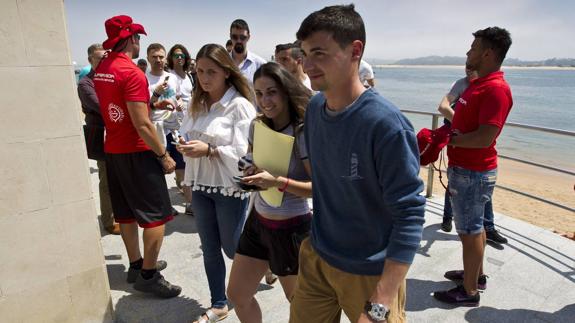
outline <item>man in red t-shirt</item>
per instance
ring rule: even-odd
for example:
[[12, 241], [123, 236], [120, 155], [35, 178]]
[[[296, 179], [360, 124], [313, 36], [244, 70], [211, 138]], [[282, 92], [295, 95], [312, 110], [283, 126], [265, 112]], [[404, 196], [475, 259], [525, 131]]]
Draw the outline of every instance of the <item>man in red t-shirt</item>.
[[[134, 289], [164, 297], [174, 297], [180, 294], [181, 288], [167, 282], [159, 272], [167, 266], [166, 262], [157, 260], [164, 236], [165, 224], [173, 218], [172, 210], [164, 174], [173, 172], [176, 164], [157, 137], [155, 128], [149, 118], [149, 96], [147, 79], [144, 74], [131, 60], [138, 57], [140, 48], [139, 39], [141, 34], [146, 34], [142, 25], [132, 23], [132, 19], [127, 16], [116, 16], [104, 22], [108, 38], [103, 44], [104, 49], [112, 50], [101, 62], [94, 73], [94, 83], [106, 129], [104, 148], [106, 154], [107, 174], [115, 221], [120, 223], [121, 234], [126, 247], [130, 263], [127, 281], [134, 284]], [[144, 258], [142, 258], [139, 246], [138, 225], [143, 227]]]
[[475, 38], [467, 55], [466, 68], [477, 71], [478, 78], [471, 81], [469, 86], [458, 99], [452, 123], [453, 135], [448, 145], [448, 153], [449, 163], [448, 172], [449, 188], [456, 229], [463, 244], [463, 270], [453, 270], [445, 273], [445, 277], [463, 284], [446, 291], [435, 292], [434, 297], [440, 301], [457, 305], [474, 306], [480, 305], [478, 289], [486, 289], [486, 277], [483, 273], [483, 262], [486, 239], [483, 223], [485, 204], [491, 200], [497, 176], [497, 152], [495, 148], [496, 140], [504, 125], [513, 103], [510, 89], [500, 68], [512, 41], [508, 31], [498, 27], [490, 27], [473, 33]]

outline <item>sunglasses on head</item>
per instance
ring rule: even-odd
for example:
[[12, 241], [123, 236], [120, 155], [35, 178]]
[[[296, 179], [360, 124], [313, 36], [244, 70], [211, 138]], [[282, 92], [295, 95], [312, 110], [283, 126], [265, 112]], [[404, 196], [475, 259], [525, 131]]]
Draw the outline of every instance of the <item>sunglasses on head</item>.
[[185, 54], [174, 54], [173, 53], [172, 58], [180, 59], [184, 59], [186, 57]]
[[243, 41], [247, 40], [248, 36], [244, 35], [238, 35], [232, 34], [231, 36], [232, 40], [236, 40], [235, 41], [239, 40]]

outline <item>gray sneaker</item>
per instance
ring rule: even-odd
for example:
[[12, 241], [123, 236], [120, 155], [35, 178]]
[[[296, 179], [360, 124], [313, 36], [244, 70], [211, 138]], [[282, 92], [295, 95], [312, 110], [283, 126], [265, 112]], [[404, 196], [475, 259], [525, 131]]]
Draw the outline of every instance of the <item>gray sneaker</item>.
[[133, 284], [134, 289], [146, 293], [151, 293], [159, 297], [164, 298], [170, 298], [178, 296], [181, 292], [181, 287], [171, 284], [167, 281], [164, 278], [159, 272], [156, 272], [152, 278], [146, 281], [141, 275], [138, 275], [137, 279], [134, 285]]
[[[129, 268], [126, 281], [131, 284], [135, 283], [141, 271], [140, 269], [135, 269]], [[167, 266], [167, 262], [162, 260], [158, 260], [156, 264], [156, 271], [160, 271], [164, 270]]]

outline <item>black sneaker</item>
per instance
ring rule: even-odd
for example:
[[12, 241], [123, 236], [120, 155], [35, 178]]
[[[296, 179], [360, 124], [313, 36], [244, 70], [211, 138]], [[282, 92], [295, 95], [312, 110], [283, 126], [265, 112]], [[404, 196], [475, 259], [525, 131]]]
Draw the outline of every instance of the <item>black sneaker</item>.
[[[447, 271], [444, 275], [444, 277], [455, 282], [459, 284], [463, 282], [464, 276], [464, 271], [462, 270], [454, 270], [450, 271]], [[478, 289], [480, 290], [484, 290], [486, 289], [487, 281], [488, 276], [483, 274], [479, 276], [478, 281]]]
[[164, 278], [159, 272], [156, 272], [152, 278], [146, 281], [141, 275], [138, 275], [137, 279], [134, 285], [133, 284], [134, 289], [146, 293], [151, 293], [159, 297], [166, 298], [170, 298], [178, 296], [181, 292], [181, 287], [171, 284], [167, 281]]
[[479, 291], [474, 295], [468, 295], [465, 289], [462, 285], [460, 285], [450, 290], [434, 292], [433, 297], [442, 302], [460, 306], [468, 306], [475, 307], [479, 305], [480, 298]]
[[[126, 281], [131, 284], [135, 283], [141, 271], [142, 270], [138, 269], [129, 268]], [[160, 271], [164, 270], [167, 266], [167, 262], [162, 260], [158, 260], [156, 264], [156, 271]]]
[[486, 237], [487, 241], [488, 241], [500, 244], [505, 244], [509, 241], [498, 232], [500, 231], [494, 230], [489, 230], [491, 231], [486, 231]]
[[441, 230], [445, 232], [451, 232], [452, 228], [452, 220], [451, 218], [443, 217], [443, 221], [441, 225]]

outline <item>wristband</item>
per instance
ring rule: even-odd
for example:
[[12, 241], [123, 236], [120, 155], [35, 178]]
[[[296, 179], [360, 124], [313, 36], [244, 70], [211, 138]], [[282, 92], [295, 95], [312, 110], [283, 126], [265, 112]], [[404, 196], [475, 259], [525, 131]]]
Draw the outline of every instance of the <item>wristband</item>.
[[286, 178], [286, 181], [284, 185], [282, 186], [284, 187], [278, 188], [278, 191], [283, 192], [284, 192], [287, 187], [288, 187], [290, 179], [288, 178]]

